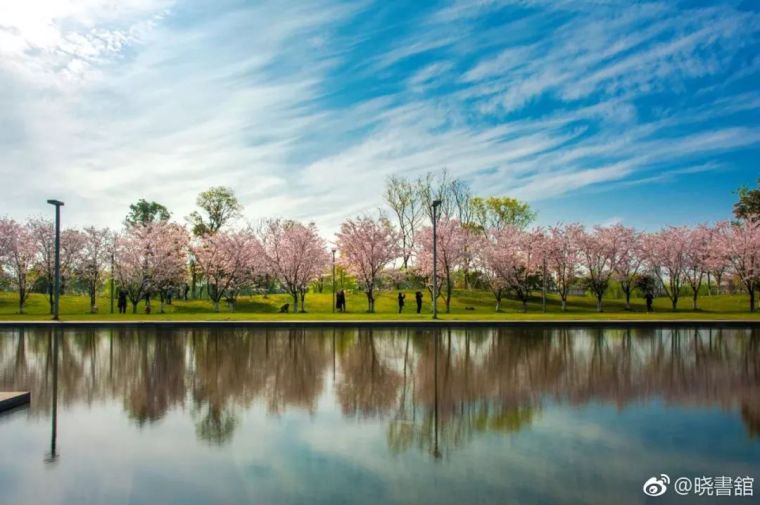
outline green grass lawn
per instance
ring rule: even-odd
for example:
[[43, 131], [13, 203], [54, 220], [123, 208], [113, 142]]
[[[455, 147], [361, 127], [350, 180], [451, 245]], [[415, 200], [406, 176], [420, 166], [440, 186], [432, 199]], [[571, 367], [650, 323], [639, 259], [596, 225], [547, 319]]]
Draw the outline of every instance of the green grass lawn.
[[[383, 292], [376, 299], [376, 313], [368, 314], [365, 294], [359, 293], [347, 294], [347, 314], [331, 313], [331, 293], [309, 293], [306, 297], [306, 313], [279, 314], [279, 307], [292, 301], [286, 294], [241, 296], [233, 312], [223, 303], [220, 312], [215, 313], [209, 300], [174, 301], [173, 305], [165, 305], [165, 314], [160, 314], [157, 299], [152, 302], [153, 313], [145, 315], [143, 304], [138, 305], [138, 312], [134, 315], [130, 304], [127, 315], [110, 314], [110, 301], [107, 296], [98, 298], [99, 313], [90, 314], [88, 297], [67, 295], [61, 298], [61, 320], [68, 320], [331, 320], [428, 320], [431, 316], [430, 297], [426, 296], [421, 315], [415, 314], [414, 291], [408, 291], [405, 311], [399, 315], [395, 292]], [[670, 309], [670, 301], [666, 298], [655, 299], [655, 313], [646, 313], [644, 299], [634, 299], [631, 311], [625, 311], [623, 299], [606, 299], [604, 313], [596, 313], [595, 300], [589, 296], [570, 297], [567, 313], [561, 311], [558, 297], [551, 295], [548, 300], [547, 313], [542, 312], [540, 295], [532, 298], [525, 314], [519, 301], [508, 299], [502, 301], [502, 312], [496, 312], [493, 296], [489, 292], [472, 290], [457, 290], [452, 300], [450, 313], [446, 314], [443, 302], [439, 303], [440, 318], [452, 320], [526, 320], [549, 319], [553, 320], [596, 319], [634, 320], [649, 319], [760, 319], [760, 313], [749, 314], [747, 296], [740, 295], [702, 296], [699, 303], [702, 310], [692, 312], [690, 298], [684, 298], [679, 302], [680, 310], [674, 313]], [[0, 295], [0, 320], [45, 320], [50, 318], [48, 301], [46, 295], [34, 293], [30, 296], [23, 315], [18, 313], [17, 294], [3, 291]]]

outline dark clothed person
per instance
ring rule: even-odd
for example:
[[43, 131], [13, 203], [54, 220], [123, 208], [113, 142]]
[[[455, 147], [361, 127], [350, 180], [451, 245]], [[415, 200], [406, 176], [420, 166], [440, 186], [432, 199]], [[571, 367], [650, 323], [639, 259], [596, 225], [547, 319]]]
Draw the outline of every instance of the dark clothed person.
[[398, 294], [398, 302], [399, 312], [400, 314], [403, 310], [405, 302], [405, 298], [406, 296], [404, 293], [400, 292]]
[[118, 293], [118, 310], [120, 314], [126, 313], [127, 305], [127, 291], [121, 288]]
[[417, 309], [417, 314], [421, 313], [423, 296], [422, 292], [418, 291], [415, 294], [416, 303]]

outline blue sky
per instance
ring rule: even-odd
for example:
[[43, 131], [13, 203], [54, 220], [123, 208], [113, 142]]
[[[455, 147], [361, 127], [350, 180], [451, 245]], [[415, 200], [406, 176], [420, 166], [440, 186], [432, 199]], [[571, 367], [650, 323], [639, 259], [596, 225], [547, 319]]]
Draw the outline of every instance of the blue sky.
[[728, 218], [737, 187], [760, 178], [760, 3], [755, 1], [637, 2], [626, 0], [515, 0], [423, 2], [264, 2], [177, 0], [32, 0], [0, 4], [0, 159], [2, 212], [18, 219], [50, 212], [43, 202], [50, 197], [65, 199], [67, 223], [118, 226], [130, 202], [142, 197], [165, 203], [179, 220], [191, 212], [196, 194], [212, 185], [231, 185], [242, 199], [247, 219], [276, 215], [315, 221], [328, 232], [344, 218], [380, 207], [383, 182], [390, 173], [412, 177], [443, 168], [468, 181], [477, 195], [512, 195], [529, 201], [539, 212], [540, 224], [576, 220], [587, 223], [621, 222], [644, 228]]

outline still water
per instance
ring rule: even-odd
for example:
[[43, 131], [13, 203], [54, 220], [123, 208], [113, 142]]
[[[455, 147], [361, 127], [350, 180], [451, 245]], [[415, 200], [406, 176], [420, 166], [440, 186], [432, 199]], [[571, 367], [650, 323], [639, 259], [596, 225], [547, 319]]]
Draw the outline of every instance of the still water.
[[[214, 329], [154, 330], [124, 328], [67, 330], [58, 335], [47, 329], [7, 329], [0, 331], [0, 390], [31, 390], [32, 402], [28, 407], [0, 415], [0, 504], [169, 504], [242, 503], [523, 504], [757, 503], [760, 495], [760, 331], [756, 329], [470, 329], [419, 330], [395, 329]], [[653, 499], [642, 494], [643, 481], [663, 473], [673, 476], [753, 476], [754, 498], [677, 496], [672, 491]]]

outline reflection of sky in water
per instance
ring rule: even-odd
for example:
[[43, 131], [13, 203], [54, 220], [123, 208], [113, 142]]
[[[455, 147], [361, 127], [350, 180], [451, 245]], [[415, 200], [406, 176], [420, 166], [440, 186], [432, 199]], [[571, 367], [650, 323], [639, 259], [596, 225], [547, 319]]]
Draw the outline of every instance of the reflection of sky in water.
[[[50, 410], [39, 403], [0, 417], [0, 503], [279, 503], [575, 503], [602, 504], [647, 503], [640, 485], [652, 474], [667, 473], [673, 476], [752, 475], [760, 481], [760, 438], [751, 436], [739, 408], [751, 393], [760, 398], [757, 337], [742, 331], [723, 335], [714, 352], [704, 353], [691, 336], [675, 343], [665, 334], [664, 355], [650, 354], [654, 336], [640, 335], [630, 340], [628, 348], [606, 335], [601, 367], [591, 356], [595, 347], [588, 335], [578, 334], [572, 352], [557, 353], [557, 337], [536, 340], [515, 334], [469, 342], [473, 360], [463, 360], [468, 344], [456, 333], [449, 351], [445, 338], [440, 342], [438, 362], [441, 460], [431, 457], [432, 400], [427, 389], [435, 356], [428, 336], [423, 335], [407, 349], [403, 331], [392, 337], [376, 331], [374, 350], [354, 334], [342, 335], [336, 349], [336, 379], [332, 379], [332, 344], [330, 335], [316, 335], [296, 345], [287, 335], [274, 335], [266, 350], [255, 339], [247, 355], [229, 341], [211, 342], [208, 335], [176, 338], [183, 359], [168, 362], [154, 341], [123, 335], [111, 355], [105, 335], [94, 335], [88, 352], [73, 339], [62, 346], [58, 419], [58, 462], [44, 463], [50, 442]], [[0, 380], [3, 387], [14, 384], [14, 376], [46, 378], [47, 336], [27, 333], [24, 352], [27, 367], [19, 368], [18, 338], [8, 334], [0, 337]], [[257, 395], [243, 389], [231, 397], [223, 395], [225, 373], [238, 372], [234, 359], [269, 372], [257, 376], [263, 385]], [[232, 427], [228, 436], [206, 439], [198, 430], [209, 403], [225, 404], [218, 426]], [[131, 410], [145, 412], [145, 402], [136, 405], [135, 391], [145, 391], [145, 384], [172, 397], [148, 400], [147, 405], [167, 405], [141, 423]], [[637, 363], [611, 388], [593, 383], [627, 363]], [[404, 355], [408, 388], [404, 414], [399, 416], [404, 379]], [[42, 380], [30, 388], [44, 399], [50, 381]], [[274, 384], [295, 375], [294, 391]], [[401, 445], [392, 437], [411, 432], [412, 442]], [[656, 503], [690, 503], [665, 495]], [[273, 413], [272, 397], [285, 399]], [[266, 367], [256, 360], [262, 349], [266, 356]], [[365, 368], [350, 366], [368, 360]], [[631, 388], [630, 381], [647, 386]]]

